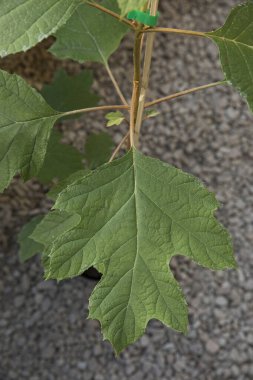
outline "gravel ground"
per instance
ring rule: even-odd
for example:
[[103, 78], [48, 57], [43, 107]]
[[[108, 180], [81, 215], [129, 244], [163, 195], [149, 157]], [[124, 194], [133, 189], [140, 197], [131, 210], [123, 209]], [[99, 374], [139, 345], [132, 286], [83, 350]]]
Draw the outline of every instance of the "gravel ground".
[[[189, 335], [183, 336], [154, 321], [150, 323], [144, 336], [116, 359], [110, 344], [102, 341], [99, 326], [96, 321], [87, 321], [87, 301], [95, 283], [82, 277], [60, 283], [42, 281], [42, 272], [38, 258], [22, 266], [18, 261], [16, 235], [22, 225], [32, 216], [46, 210], [50, 206], [44, 195], [45, 189], [35, 182], [22, 184], [17, 178], [7, 192], [0, 197], [0, 258], [1, 262], [0, 271], [1, 312], [0, 319], [0, 380], [116, 380], [120, 379], [145, 380], [167, 379], [180, 380], [248, 380], [253, 379], [253, 249], [253, 136], [252, 117], [244, 103], [233, 89], [226, 87], [192, 95], [160, 107], [162, 111], [158, 118], [147, 123], [143, 129], [142, 145], [143, 151], [170, 163], [200, 177], [210, 189], [215, 191], [223, 207], [217, 215], [232, 233], [239, 267], [237, 271], [213, 272], [201, 268], [188, 260], [180, 258], [173, 260], [176, 275], [183, 288], [189, 305], [190, 319]], [[221, 79], [216, 48], [209, 42], [200, 38], [163, 36], [157, 37], [150, 97], [162, 96], [180, 89]], [[224, 21], [229, 9], [237, 1], [231, 0], [177, 0], [171, 1], [161, 0], [161, 25], [201, 30], [216, 28]], [[55, 68], [61, 65], [57, 60], [44, 61], [47, 56], [42, 47], [34, 51], [3, 60], [1, 66], [24, 76], [39, 88], [42, 81], [49, 81]], [[104, 123], [102, 116], [96, 121], [90, 117], [60, 126], [67, 140], [81, 147], [88, 131], [103, 129]], [[125, 93], [129, 95], [131, 74], [131, 41], [129, 37], [124, 43], [125, 49], [120, 50], [114, 57], [112, 68], [124, 84]], [[95, 88], [102, 86], [100, 92], [108, 103], [117, 101], [105, 71], [95, 64]], [[79, 65], [68, 62], [65, 66], [71, 71], [79, 71]], [[118, 127], [114, 139], [119, 141], [122, 131]]]

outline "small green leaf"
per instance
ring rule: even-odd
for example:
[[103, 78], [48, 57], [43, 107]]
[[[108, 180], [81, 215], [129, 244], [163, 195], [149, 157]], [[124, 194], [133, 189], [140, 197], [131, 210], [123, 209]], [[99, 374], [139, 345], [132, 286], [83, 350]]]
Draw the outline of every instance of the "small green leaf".
[[110, 158], [112, 152], [113, 144], [114, 146], [111, 136], [106, 133], [102, 132], [101, 133], [89, 135], [86, 141], [85, 148], [85, 157], [87, 161], [89, 169], [94, 169], [103, 164], [107, 162]]
[[84, 168], [84, 165], [82, 164], [83, 156], [77, 149], [71, 146], [60, 142], [61, 138], [61, 133], [55, 130], [53, 130], [49, 141], [46, 155], [45, 160], [41, 169], [37, 176], [37, 177], [42, 183], [46, 184], [52, 181], [52, 179], [57, 178], [60, 180], [67, 178], [70, 174]]
[[187, 328], [187, 308], [183, 294], [169, 267], [169, 263], [173, 256], [180, 255], [187, 256], [202, 266], [213, 269], [233, 268], [235, 264], [230, 237], [224, 228], [215, 220], [214, 213], [218, 206], [215, 196], [211, 193], [195, 178], [158, 160], [147, 157], [132, 149], [124, 157], [102, 166], [82, 179], [76, 181], [60, 194], [54, 207], [62, 211], [81, 215], [81, 220], [77, 227], [65, 233], [49, 247], [50, 267], [48, 277], [60, 280], [78, 275], [93, 265], [103, 272], [103, 277], [93, 292], [90, 301], [90, 317], [100, 321], [105, 338], [111, 341], [116, 351], [119, 352], [142, 335], [149, 320], [155, 318], [177, 330], [185, 332]]
[[5, 189], [15, 174], [20, 173], [25, 180], [37, 175], [43, 164], [47, 149], [47, 147], [53, 125], [57, 119], [62, 115], [53, 110], [36, 91], [29, 86], [23, 79], [15, 75], [11, 75], [1, 70], [0, 71], [0, 107], [1, 111], [0, 118], [0, 192]]
[[157, 116], [161, 113], [155, 109], [151, 109], [149, 110], [145, 110], [144, 112], [144, 116], [147, 118], [152, 118]]
[[214, 32], [206, 33], [206, 36], [211, 38], [218, 46], [223, 70], [225, 74], [226, 80], [239, 90], [242, 95], [246, 98], [251, 109], [253, 111], [253, 1], [249, 1], [246, 3], [238, 6], [233, 9], [224, 26]]
[[59, 182], [58, 184], [53, 187], [52, 188], [47, 194], [48, 198], [53, 200], [55, 201], [60, 192], [64, 190], [68, 186], [77, 180], [82, 178], [90, 172], [89, 170], [80, 170], [78, 171], [73, 173], [68, 177]]
[[32, 219], [26, 224], [24, 226], [20, 232], [18, 236], [18, 242], [20, 245], [19, 257], [21, 262], [24, 262], [31, 258], [35, 255], [42, 252], [44, 248], [44, 246], [43, 245], [39, 243], [34, 241], [30, 236], [33, 232], [36, 227], [41, 221], [44, 217], [40, 215], [41, 216], [37, 216]]
[[[92, 73], [89, 71], [84, 71], [76, 75], [72, 76], [68, 75], [64, 69], [59, 69], [55, 75], [52, 83], [48, 85], [45, 85], [41, 92], [45, 100], [55, 109], [62, 112], [66, 111], [70, 111], [79, 109], [91, 107], [95, 107], [98, 103], [99, 97], [91, 91], [91, 88], [93, 80]], [[72, 116], [68, 116], [68, 118], [75, 118], [81, 115], [76, 114]]]
[[132, 10], [142, 10], [145, 5], [147, 4], [147, 0], [117, 0], [120, 8], [121, 10], [121, 15], [123, 16], [125, 15]]
[[[106, 65], [109, 57], [118, 47], [121, 40], [128, 30], [128, 28], [123, 24], [109, 15], [87, 5], [83, 4], [76, 11], [66, 24], [56, 34], [57, 41], [50, 50], [53, 54], [62, 59], [70, 58], [79, 62], [92, 61], [99, 62]], [[115, 0], [103, 0], [101, 5], [116, 12], [119, 10]]]
[[1, 21], [0, 26], [0, 56], [2, 57], [9, 54], [27, 50], [42, 40], [57, 31], [57, 29], [63, 25], [73, 13], [77, 6], [84, 2], [80, 0], [10, 0], [0, 0], [0, 17]]
[[111, 112], [105, 115], [106, 119], [108, 120], [107, 125], [107, 127], [109, 127], [117, 125], [117, 126], [121, 124], [124, 120], [125, 118], [123, 114], [119, 111], [115, 111], [117, 112]]

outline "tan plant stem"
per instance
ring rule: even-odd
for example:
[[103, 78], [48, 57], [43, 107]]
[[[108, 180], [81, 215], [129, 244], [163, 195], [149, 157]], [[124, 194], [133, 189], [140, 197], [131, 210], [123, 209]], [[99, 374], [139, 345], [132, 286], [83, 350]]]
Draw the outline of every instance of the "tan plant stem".
[[128, 137], [129, 139], [130, 132], [128, 131], [127, 133], [120, 142], [117, 146], [112, 155], [109, 161], [110, 162], [112, 162], [117, 155], [120, 150], [124, 144], [126, 141], [127, 143]]
[[132, 146], [134, 145], [135, 137], [135, 125], [138, 109], [138, 104], [140, 91], [141, 69], [141, 59], [142, 37], [142, 32], [141, 34], [139, 30], [135, 32], [135, 39], [133, 56], [134, 58], [134, 67], [133, 86], [131, 103], [130, 112], [130, 145]]
[[159, 27], [155, 28], [151, 28], [145, 29], [144, 28], [143, 33], [158, 33], [156, 32], [165, 33], [174, 33], [183, 35], [187, 35], [203, 37], [207, 37], [205, 33], [203, 32], [188, 30], [180, 29], [168, 28]]
[[[136, 120], [134, 128], [134, 138], [133, 145], [137, 147], [139, 142], [139, 137], [143, 116], [145, 101], [149, 82], [151, 62], [152, 60], [153, 47], [154, 43], [155, 33], [152, 33], [147, 36], [146, 47], [145, 55], [144, 60], [143, 72], [141, 86], [138, 104], [139, 102], [137, 113]], [[159, 0], [151, 0], [150, 5], [150, 15], [155, 16], [158, 8]]]
[[66, 112], [62, 113], [60, 113], [60, 116], [66, 116], [78, 114], [92, 112], [100, 111], [115, 110], [129, 110], [130, 107], [125, 105], [103, 105], [105, 106], [101, 106], [89, 108], [80, 109]]
[[109, 76], [119, 97], [124, 105], [128, 106], [128, 103], [121, 90], [111, 70], [107, 62], [105, 65], [105, 66]]
[[123, 17], [122, 17], [118, 14], [110, 10], [109, 9], [102, 6], [97, 3], [93, 3], [92, 1], [85, 1], [85, 3], [92, 7], [93, 7], [115, 18], [119, 21], [123, 23], [132, 29], [135, 30], [135, 26], [132, 23], [132, 22]]
[[220, 85], [224, 85], [229, 83], [225, 80], [226, 81], [220, 81], [204, 85], [196, 87], [182, 91], [176, 93], [157, 99], [150, 102], [145, 103], [145, 108], [148, 108], [154, 106], [163, 102], [169, 101], [177, 98], [186, 95], [197, 92], [198, 91], [214, 87]]

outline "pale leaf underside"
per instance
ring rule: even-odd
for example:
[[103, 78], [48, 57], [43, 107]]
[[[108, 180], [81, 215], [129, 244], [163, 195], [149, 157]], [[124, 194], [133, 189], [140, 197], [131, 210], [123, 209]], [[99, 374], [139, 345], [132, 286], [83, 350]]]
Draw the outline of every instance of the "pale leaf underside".
[[81, 220], [79, 224], [56, 240], [48, 250], [50, 263], [48, 278], [62, 279], [78, 275], [93, 265], [103, 271], [103, 276], [90, 298], [90, 317], [100, 320], [105, 338], [111, 341], [116, 351], [119, 352], [142, 335], [149, 320], [155, 318], [179, 331], [187, 331], [187, 309], [183, 295], [168, 266], [172, 257], [176, 255], [185, 255], [199, 264], [212, 269], [232, 268], [235, 264], [229, 235], [216, 220], [213, 214], [218, 205], [213, 194], [207, 191], [200, 182], [193, 177], [157, 160], [143, 156], [135, 150], [131, 150], [126, 156], [109, 164], [104, 165], [82, 179], [75, 182], [59, 195], [55, 207], [66, 212], [79, 214]]
[[[122, 38], [126, 33], [128, 29], [126, 26], [106, 13], [102, 12], [87, 5], [84, 4], [79, 7], [68, 21], [56, 34], [57, 39], [50, 51], [58, 57], [63, 59], [70, 58], [80, 62], [91, 61], [99, 62], [106, 65], [109, 57], [118, 47]], [[105, 0], [100, 4], [114, 11], [118, 10], [115, 0]]]
[[44, 99], [21, 78], [15, 75], [11, 75], [5, 72], [0, 70], [0, 191], [6, 188], [15, 174], [20, 173], [25, 180], [37, 175], [42, 165], [46, 154], [48, 141], [50, 137], [51, 132], [54, 122], [62, 115], [48, 106]]
[[38, 43], [40, 41], [57, 31], [57, 29], [63, 25], [73, 13], [77, 6], [84, 2], [80, 0], [0, 0], [0, 56], [5, 56], [9, 54], [27, 50]]

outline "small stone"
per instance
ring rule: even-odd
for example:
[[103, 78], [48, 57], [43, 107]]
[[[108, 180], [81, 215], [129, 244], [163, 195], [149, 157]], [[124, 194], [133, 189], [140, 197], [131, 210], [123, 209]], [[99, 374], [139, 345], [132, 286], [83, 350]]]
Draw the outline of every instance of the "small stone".
[[217, 297], [216, 301], [216, 305], [223, 307], [227, 306], [228, 305], [228, 301], [225, 297], [221, 296]]
[[145, 347], [149, 346], [150, 342], [149, 338], [145, 335], [143, 336], [142, 337], [140, 341], [141, 345], [141, 346]]
[[212, 340], [208, 340], [206, 344], [206, 349], [209, 353], [214, 354], [218, 352], [219, 350], [219, 346], [216, 342]]
[[87, 363], [83, 361], [81, 361], [77, 363], [77, 365], [78, 369], [82, 370], [82, 371], [86, 369], [87, 365]]

